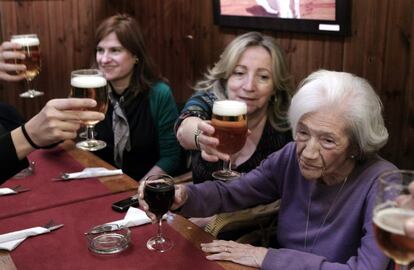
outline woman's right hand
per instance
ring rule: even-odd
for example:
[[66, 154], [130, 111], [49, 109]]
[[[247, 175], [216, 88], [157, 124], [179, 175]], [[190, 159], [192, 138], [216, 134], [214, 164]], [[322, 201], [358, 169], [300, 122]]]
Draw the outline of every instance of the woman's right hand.
[[[188, 197], [187, 192], [185, 185], [175, 185], [175, 192], [173, 205], [172, 205], [170, 210], [175, 210], [183, 206], [185, 203]], [[149, 207], [145, 200], [144, 199], [144, 195], [145, 181], [140, 181], [140, 183], [138, 189], [138, 196], [139, 204], [141, 208], [147, 215], [151, 220], [153, 224], [154, 223], [157, 222], [156, 215], [149, 211]]]
[[0, 80], [12, 82], [19, 81], [25, 78], [23, 73], [17, 74], [19, 72], [26, 70], [26, 66], [22, 64], [12, 64], [12, 60], [20, 59], [20, 60], [25, 58], [24, 54], [14, 50], [20, 49], [22, 45], [15, 43], [10, 42], [5, 40], [0, 46]]
[[219, 144], [219, 140], [215, 137], [213, 135], [215, 131], [214, 127], [211, 125], [211, 121], [200, 121], [197, 125], [197, 129], [200, 130], [200, 134], [198, 136], [199, 147], [201, 152], [201, 157], [205, 160], [209, 162], [216, 162], [219, 160], [227, 160], [231, 157], [229, 155], [219, 151], [217, 147]]
[[[211, 125], [211, 121], [207, 120], [203, 120], [197, 117], [191, 116], [182, 121], [180, 126], [177, 131], [177, 138], [182, 147], [188, 150], [192, 150], [196, 149], [201, 151], [201, 155], [203, 159], [209, 162], [216, 162], [219, 160], [229, 160], [229, 155], [221, 152], [216, 149], [219, 144], [219, 140], [213, 136], [215, 130], [213, 126]], [[195, 135], [197, 129], [199, 131], [199, 135]], [[198, 145], [196, 144], [196, 140], [198, 141]]]
[[63, 99], [55, 99], [49, 100], [40, 112], [28, 121], [25, 125], [27, 131], [31, 139], [39, 146], [46, 146], [63, 140], [76, 138], [78, 129], [80, 128], [82, 122], [86, 120], [103, 120], [105, 116], [104, 114], [92, 110], [88, 111], [83, 109], [94, 108], [96, 105], [96, 101], [92, 99], [82, 98], [65, 98]]

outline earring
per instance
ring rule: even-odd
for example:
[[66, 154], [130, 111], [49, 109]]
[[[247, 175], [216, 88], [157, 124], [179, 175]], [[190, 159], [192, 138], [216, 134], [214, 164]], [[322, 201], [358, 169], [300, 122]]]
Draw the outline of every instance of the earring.
[[350, 155], [350, 159], [355, 159], [355, 155]]
[[135, 57], [135, 64], [138, 64], [139, 62], [139, 58], [137, 57]]

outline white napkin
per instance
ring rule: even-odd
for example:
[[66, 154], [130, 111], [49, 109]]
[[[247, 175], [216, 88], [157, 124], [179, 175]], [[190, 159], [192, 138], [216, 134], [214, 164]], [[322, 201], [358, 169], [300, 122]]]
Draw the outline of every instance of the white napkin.
[[124, 226], [129, 227], [137, 226], [145, 224], [152, 222], [151, 221], [147, 216], [144, 211], [138, 208], [133, 207], [129, 207], [124, 219], [111, 222], [107, 223], [108, 224], [116, 224], [120, 226]]
[[50, 230], [43, 227], [33, 227], [31, 228], [22, 230], [8, 233], [0, 235], [0, 249], [11, 251], [14, 249], [29, 236], [33, 236], [50, 232]]
[[17, 192], [10, 188], [0, 188], [0, 197], [1, 195], [16, 194]]
[[88, 168], [85, 168], [83, 171], [71, 173], [67, 173], [64, 175], [64, 179], [70, 179], [85, 178], [94, 177], [109, 176], [123, 174], [123, 173], [121, 169], [111, 170], [101, 167], [92, 167]]

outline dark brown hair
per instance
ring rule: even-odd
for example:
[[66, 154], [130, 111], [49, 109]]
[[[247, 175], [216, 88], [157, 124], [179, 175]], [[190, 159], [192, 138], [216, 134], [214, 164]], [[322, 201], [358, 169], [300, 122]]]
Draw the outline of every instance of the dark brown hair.
[[[95, 34], [95, 47], [104, 38], [111, 33], [115, 33], [122, 46], [139, 59], [137, 64], [134, 66], [134, 70], [131, 82], [132, 90], [136, 93], [148, 91], [155, 82], [161, 79], [159, 75], [156, 71], [154, 63], [146, 48], [139, 23], [134, 18], [127, 14], [117, 14], [104, 20], [97, 28]], [[95, 56], [96, 54], [96, 47], [95, 49]]]

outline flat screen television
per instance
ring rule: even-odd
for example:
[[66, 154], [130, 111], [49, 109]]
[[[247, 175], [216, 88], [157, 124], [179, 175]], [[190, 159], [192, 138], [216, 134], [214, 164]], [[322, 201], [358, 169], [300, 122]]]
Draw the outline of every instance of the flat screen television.
[[350, 0], [213, 0], [214, 18], [215, 23], [222, 26], [271, 30], [336, 35], [345, 36], [350, 34], [350, 27], [351, 7]]

